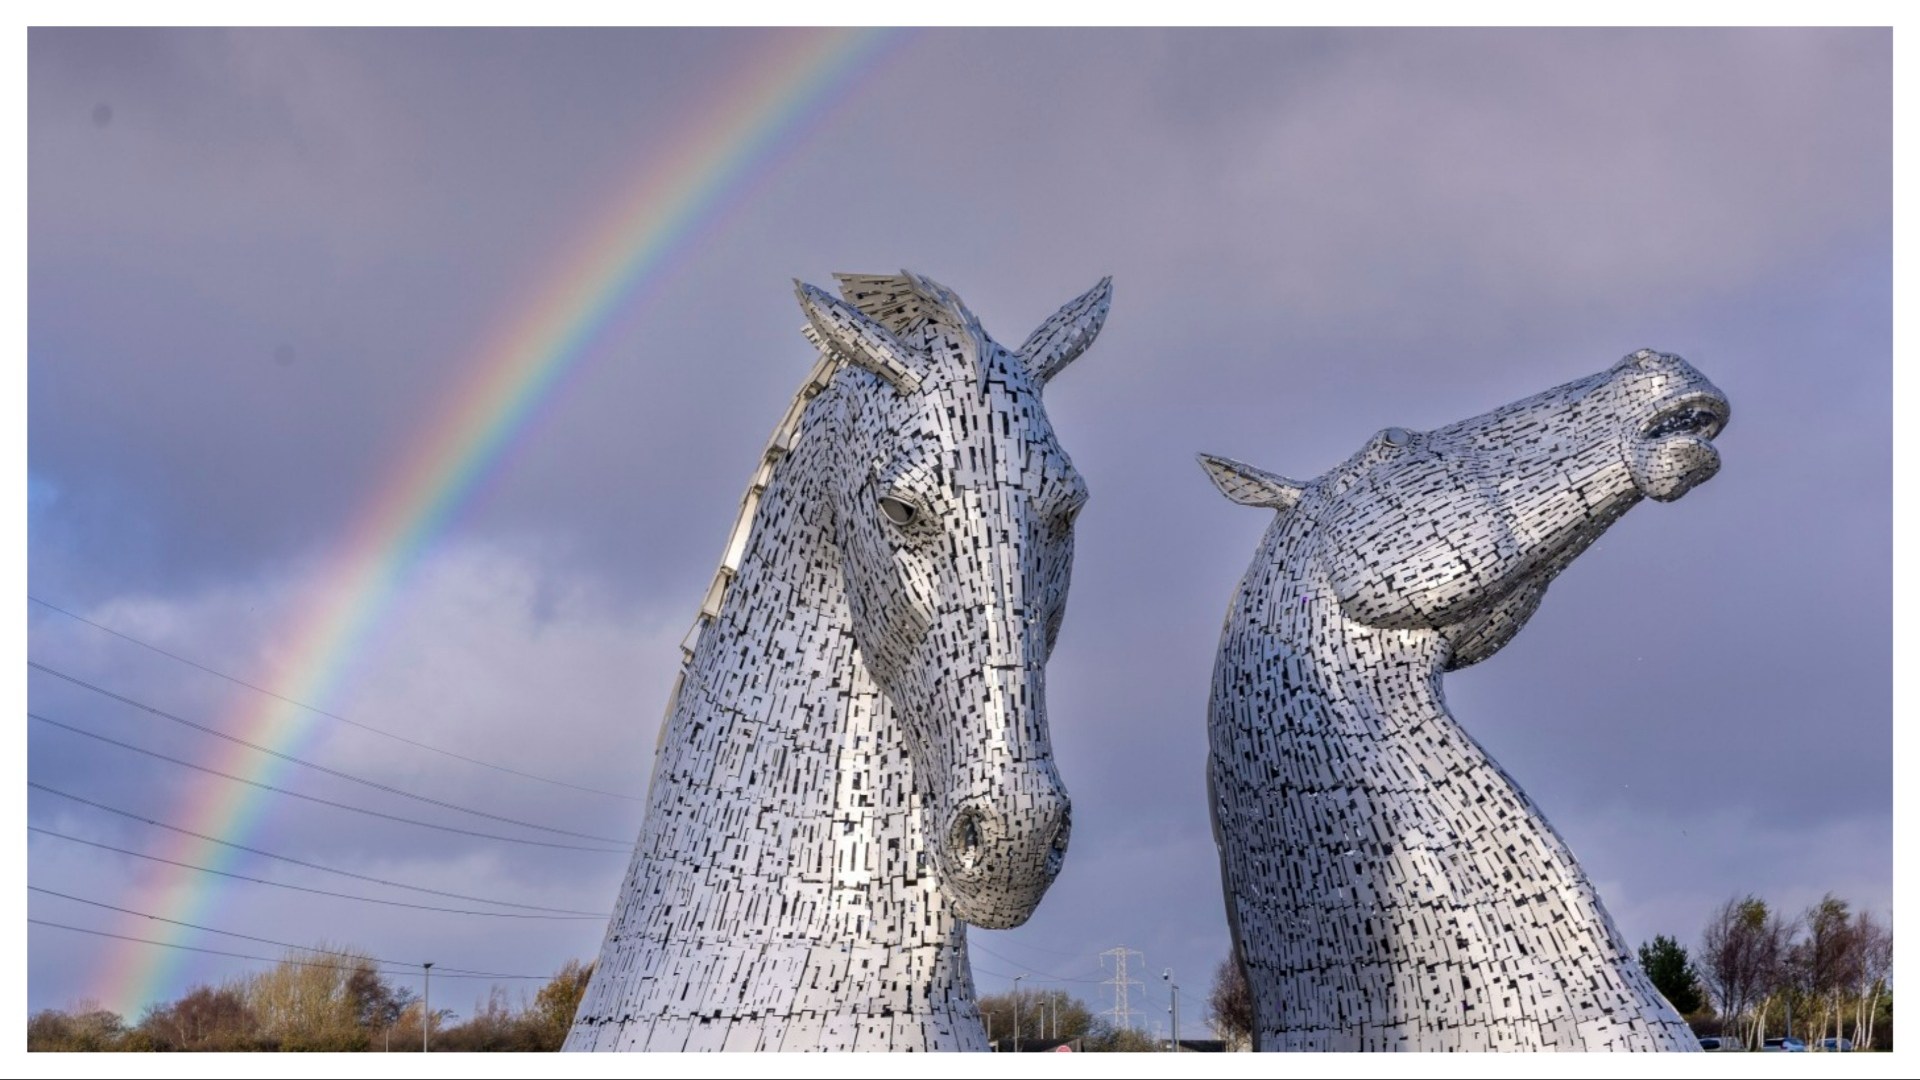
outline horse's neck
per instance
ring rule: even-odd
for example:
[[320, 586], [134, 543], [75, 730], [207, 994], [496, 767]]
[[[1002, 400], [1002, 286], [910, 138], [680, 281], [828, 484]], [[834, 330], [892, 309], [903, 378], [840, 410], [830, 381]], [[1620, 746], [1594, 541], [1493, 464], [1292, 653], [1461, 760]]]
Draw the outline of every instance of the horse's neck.
[[[1310, 790], [1343, 789], [1362, 793], [1391, 834], [1377, 837], [1391, 846], [1444, 847], [1489, 827], [1518, 839], [1511, 856], [1526, 865], [1515, 873], [1530, 880], [1585, 884], [1569, 851], [1517, 784], [1481, 748], [1447, 710], [1441, 686], [1445, 647], [1431, 634], [1370, 628], [1347, 621], [1326, 582], [1289, 576], [1303, 562], [1284, 551], [1262, 551], [1267, 577], [1242, 593], [1241, 602], [1256, 606], [1235, 621], [1251, 639], [1240, 653], [1280, 667], [1263, 678], [1274, 697], [1269, 715], [1278, 753]], [[1432, 889], [1468, 890], [1468, 881], [1452, 881], [1456, 870], [1472, 878], [1477, 868], [1448, 862], [1427, 869]], [[1310, 828], [1347, 830], [1353, 824], [1347, 816], [1304, 815], [1300, 822]]]
[[790, 453], [776, 466], [755, 514], [751, 535], [718, 614], [702, 633], [669, 725], [649, 809], [648, 835], [705, 836], [691, 868], [704, 881], [721, 882], [738, 905], [750, 891], [763, 893], [769, 901], [726, 929], [730, 936], [904, 948], [959, 949], [963, 939], [920, 855], [923, 847], [912, 791], [912, 772], [891, 706], [863, 665], [852, 637], [838, 554], [825, 513], [829, 431], [815, 409], [802, 423]]
[[891, 708], [859, 660], [840, 583], [839, 561], [823, 509], [830, 431], [820, 409], [809, 407], [794, 428], [776, 432], [776, 445], [791, 449], [757, 479], [746, 505], [744, 546], [724, 562], [704, 625], [662, 732], [646, 815], [613, 920], [567, 1045], [570, 1049], [744, 1050], [985, 1049], [960, 925], [953, 919], [929, 867], [925, 868], [910, 766]]
[[[1246, 830], [1259, 851], [1230, 870], [1230, 889], [1239, 894], [1235, 937], [1243, 957], [1272, 990], [1259, 1004], [1264, 1049], [1468, 1048], [1626, 1045], [1678, 1048], [1686, 1031], [1640, 971], [1570, 851], [1524, 793], [1448, 713], [1440, 687], [1445, 648], [1430, 634], [1380, 630], [1348, 623], [1325, 582], [1292, 577], [1307, 561], [1272, 534], [1236, 598], [1216, 684], [1215, 747], [1216, 810], [1226, 828]], [[1352, 992], [1326, 989], [1312, 941], [1345, 942], [1353, 963]], [[1271, 920], [1281, 923], [1246, 935], [1239, 920]], [[1572, 1019], [1565, 1029], [1542, 1020], [1557, 1008]], [[1438, 1021], [1434, 1008], [1473, 1009]]]

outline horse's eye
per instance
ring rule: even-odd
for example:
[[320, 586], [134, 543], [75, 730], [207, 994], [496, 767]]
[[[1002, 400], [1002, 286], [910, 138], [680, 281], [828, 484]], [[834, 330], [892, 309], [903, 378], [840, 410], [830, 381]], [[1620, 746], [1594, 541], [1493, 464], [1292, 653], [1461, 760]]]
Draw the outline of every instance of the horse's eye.
[[917, 510], [915, 506], [902, 500], [889, 496], [879, 499], [879, 507], [890, 522], [896, 526], [904, 527], [912, 523], [917, 516]]

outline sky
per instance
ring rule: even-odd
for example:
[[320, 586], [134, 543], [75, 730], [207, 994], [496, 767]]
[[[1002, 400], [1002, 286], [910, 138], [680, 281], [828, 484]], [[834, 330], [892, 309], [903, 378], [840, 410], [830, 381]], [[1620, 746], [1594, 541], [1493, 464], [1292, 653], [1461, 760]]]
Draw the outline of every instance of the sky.
[[[65, 836], [319, 890], [472, 907], [193, 841], [68, 796], [312, 863], [473, 897], [597, 914], [612, 910], [679, 652], [764, 441], [813, 361], [790, 282], [910, 268], [950, 285], [1008, 345], [1106, 274], [1114, 303], [1100, 340], [1046, 391], [1055, 433], [1090, 487], [1048, 700], [1056, 761], [1075, 804], [1064, 871], [1025, 927], [970, 933], [978, 989], [1051, 988], [1112, 1008], [1104, 951], [1131, 948], [1132, 1006], [1151, 1030], [1180, 985], [1182, 1035], [1197, 1035], [1228, 936], [1204, 794], [1207, 688], [1224, 608], [1271, 516], [1222, 500], [1192, 457], [1208, 450], [1301, 478], [1325, 472], [1383, 427], [1434, 428], [1602, 369], [1641, 346], [1684, 355], [1731, 399], [1720, 475], [1676, 503], [1640, 505], [1556, 581], [1539, 613], [1501, 654], [1444, 682], [1452, 712], [1534, 799], [1578, 857], [1627, 940], [1696, 940], [1712, 908], [1747, 893], [1796, 913], [1830, 892], [1887, 918], [1892, 910], [1892, 36], [1887, 30], [919, 30], [856, 40], [833, 30], [38, 30], [27, 35], [26, 576], [26, 749], [29, 885], [271, 940], [351, 945], [399, 962], [538, 976], [597, 953], [605, 922], [460, 916], [330, 897], [182, 870]], [[621, 211], [682, 226], [565, 355], [564, 372], [406, 545], [379, 530], [425, 504], [392, 504], [443, 419], [599, 245], [620, 245]], [[68, 1007], [89, 997], [123, 1014], [265, 965], [32, 926], [26, 935], [26, 1008]], [[787, 61], [824, 55], [825, 82], [784, 88], [802, 108], [737, 146], [740, 169], [700, 173], [687, 135], [718, 132]], [[34, 919], [263, 956], [281, 950], [38, 892], [25, 905]], [[45, 721], [379, 812], [605, 850], [568, 850], [448, 833], [260, 793]], [[594, 841], [476, 817], [262, 757], [148, 711], [212, 726], [382, 785]], [[434, 979], [434, 1000], [469, 1015], [489, 981]], [[206, 669], [295, 697], [354, 724], [286, 706]], [[369, 727], [568, 785], [500, 771], [369, 731]], [[391, 579], [354, 578], [355, 552], [378, 554]], [[318, 644], [319, 611], [357, 623]], [[676, 205], [660, 180], [706, 180]]]

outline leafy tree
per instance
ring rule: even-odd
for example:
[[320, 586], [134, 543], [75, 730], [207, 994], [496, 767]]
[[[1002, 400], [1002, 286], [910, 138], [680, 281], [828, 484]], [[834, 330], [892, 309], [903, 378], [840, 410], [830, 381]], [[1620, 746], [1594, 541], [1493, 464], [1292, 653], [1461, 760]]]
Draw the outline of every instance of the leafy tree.
[[1639, 950], [1639, 962], [1655, 987], [1680, 1014], [1689, 1015], [1699, 1012], [1704, 1004], [1697, 975], [1686, 949], [1669, 936], [1659, 934], [1649, 943], [1643, 943]]
[[558, 1051], [563, 1045], [593, 971], [593, 964], [570, 959], [536, 995], [528, 1014], [533, 1029], [534, 1049]]
[[394, 1007], [395, 991], [371, 964], [356, 964], [348, 976], [343, 988], [349, 1008], [357, 1025], [366, 1029], [384, 1028], [390, 1022], [389, 1015], [398, 1012]]
[[[368, 1032], [372, 1050], [376, 1044], [384, 1053], [395, 1049], [396, 1040], [402, 1041], [400, 1035], [401, 1022], [418, 1000], [418, 996], [410, 987], [388, 985], [383, 982], [385, 995], [372, 1000], [368, 1009], [362, 1013], [362, 1025]], [[418, 1043], [417, 1026], [411, 1042]]]
[[1251, 1047], [1254, 1030], [1254, 1015], [1250, 988], [1243, 969], [1236, 957], [1230, 955], [1217, 967], [1208, 1003], [1212, 1014], [1211, 1023], [1217, 1035], [1232, 1049], [1242, 1049]]
[[1808, 996], [1810, 1026], [1815, 1038], [1845, 1038], [1846, 1005], [1842, 1001], [1871, 989], [1866, 974], [1872, 964], [1873, 935], [1878, 926], [1870, 920], [1862, 921], [1854, 917], [1847, 902], [1829, 893], [1801, 917], [1807, 934], [1793, 953], [1797, 983]]
[[[561, 1049], [594, 966], [571, 959], [535, 995], [530, 1003], [522, 996], [518, 1008], [511, 1004], [506, 990], [497, 985], [491, 986], [467, 1019], [456, 1024], [451, 1010], [434, 1010], [433, 1050], [455, 1052], [546, 1052]], [[390, 1044], [394, 1051], [417, 1052], [421, 1043], [421, 1011], [419, 1002], [403, 990], [395, 995], [396, 1015]]]
[[[417, 996], [410, 995], [387, 1033], [383, 1036], [382, 1045], [396, 1052], [418, 1052], [422, 1044], [423, 1004]], [[432, 1038], [434, 1047], [440, 1048], [451, 1014], [449, 1010], [435, 1009], [433, 1013]]]
[[1750, 895], [1729, 900], [1713, 914], [1703, 935], [1699, 973], [1726, 1023], [1737, 1026], [1741, 1018], [1749, 1018], [1747, 1041], [1757, 1047], [1765, 1037], [1767, 1010], [1786, 985], [1785, 961], [1796, 928], [1771, 912], [1764, 901]]

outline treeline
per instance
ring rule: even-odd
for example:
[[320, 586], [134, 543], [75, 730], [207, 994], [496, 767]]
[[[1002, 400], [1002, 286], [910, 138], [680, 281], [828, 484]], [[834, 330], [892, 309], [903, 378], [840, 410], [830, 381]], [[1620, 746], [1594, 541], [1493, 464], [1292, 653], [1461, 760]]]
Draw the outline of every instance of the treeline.
[[1789, 916], [1751, 895], [1729, 900], [1710, 916], [1694, 956], [1672, 939], [1661, 935], [1640, 948], [1640, 961], [1655, 984], [1700, 1033], [1736, 1036], [1749, 1048], [1758, 1049], [1766, 1038], [1790, 1035], [1806, 1039], [1810, 1049], [1818, 1049], [1822, 1039], [1849, 1040], [1855, 1050], [1892, 1048], [1892, 929], [1866, 910], [1853, 911], [1849, 902], [1829, 894], [1803, 912]]
[[197, 985], [177, 1000], [149, 1007], [136, 1023], [91, 1004], [36, 1013], [28, 1021], [28, 1051], [371, 1051], [416, 1052], [422, 1050], [423, 1026], [434, 1051], [553, 1051], [561, 1048], [592, 967], [571, 960], [532, 996], [513, 1006], [506, 991], [495, 984], [466, 1020], [456, 1023], [452, 1010], [435, 1009], [429, 1017], [412, 988], [392, 984], [371, 958], [356, 950], [321, 948], [291, 953], [272, 969], [214, 985]]
[[[177, 1000], [149, 1007], [136, 1023], [94, 1005], [38, 1012], [28, 1022], [27, 1049], [40, 1051], [418, 1051], [426, 1024], [432, 1049], [447, 1051], [554, 1051], [563, 1044], [592, 968], [571, 960], [530, 997], [513, 1004], [504, 988], [494, 984], [464, 1022], [444, 1008], [428, 1016], [410, 986], [395, 986], [372, 958], [356, 950], [324, 948], [294, 952], [268, 970], [213, 986], [197, 985]], [[1733, 1035], [1755, 1050], [1771, 1035], [1797, 1035], [1817, 1050], [1823, 1038], [1848, 1039], [1855, 1050], [1892, 1049], [1892, 927], [1830, 894], [1803, 912], [1789, 917], [1752, 895], [1730, 900], [1711, 915], [1694, 953], [1664, 934], [1641, 946], [1638, 958], [1651, 979], [1699, 1033]], [[1010, 1048], [1016, 1023], [1023, 1043], [1075, 1039], [1084, 1050], [1137, 1051], [1160, 1049], [1139, 1031], [1111, 1025], [1071, 994], [1026, 990], [980, 998], [981, 1015], [993, 1040]], [[1238, 964], [1222, 963], [1208, 999], [1207, 1026], [1233, 1049], [1247, 1046], [1251, 1029], [1251, 1000]]]
[[1093, 1052], [1149, 1052], [1161, 1049], [1152, 1038], [1137, 1030], [1113, 1025], [1106, 1018], [1094, 1014], [1085, 1002], [1063, 991], [1022, 988], [1012, 992], [982, 996], [978, 1001], [985, 1029], [996, 1050], [1013, 1051], [1017, 1034], [1021, 1047], [1032, 1048], [1035, 1044], [1072, 1043], [1079, 1050]]
[[[1822, 1038], [1847, 1039], [1855, 1051], [1892, 1049], [1892, 929], [1872, 914], [1830, 894], [1797, 916], [1784, 916], [1753, 895], [1732, 899], [1712, 914], [1694, 955], [1672, 938], [1661, 934], [1639, 948], [1639, 961], [1653, 983], [1699, 1035], [1735, 1035], [1747, 1049], [1760, 1049], [1767, 1037], [1793, 1035], [1806, 1039], [1810, 1049], [1820, 1049]], [[1250, 1047], [1253, 1023], [1251, 995], [1241, 967], [1230, 958], [1219, 964], [1209, 998], [1214, 1033], [1235, 1049]]]

